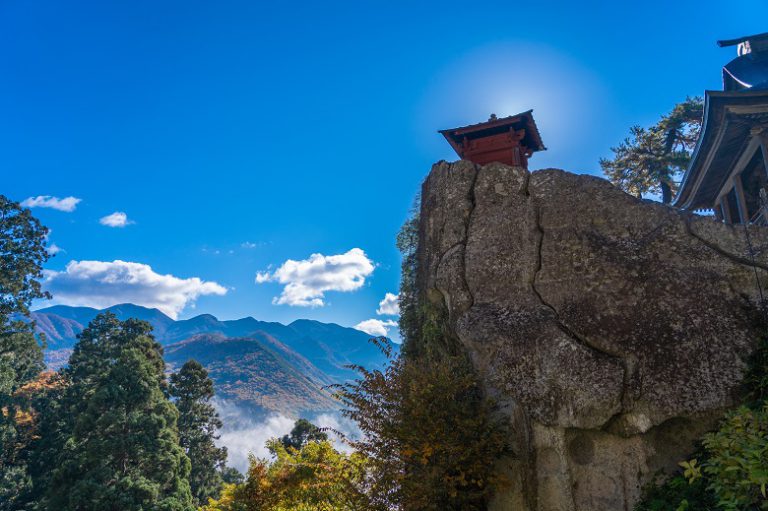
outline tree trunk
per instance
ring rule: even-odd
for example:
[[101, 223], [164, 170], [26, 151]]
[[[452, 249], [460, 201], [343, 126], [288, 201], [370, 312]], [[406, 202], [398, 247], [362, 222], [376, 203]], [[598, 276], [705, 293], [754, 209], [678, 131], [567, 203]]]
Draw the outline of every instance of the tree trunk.
[[672, 199], [672, 191], [670, 185], [665, 181], [660, 181], [660, 185], [662, 193], [662, 202], [665, 204], [669, 204]]

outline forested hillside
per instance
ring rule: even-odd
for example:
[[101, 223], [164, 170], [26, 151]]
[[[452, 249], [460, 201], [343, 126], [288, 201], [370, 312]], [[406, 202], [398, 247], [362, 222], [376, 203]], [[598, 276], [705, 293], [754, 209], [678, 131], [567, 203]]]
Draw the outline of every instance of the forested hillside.
[[272, 412], [295, 416], [303, 412], [320, 412], [337, 409], [324, 386], [353, 379], [357, 375], [345, 366], [357, 364], [372, 368], [382, 368], [384, 361], [381, 352], [368, 342], [370, 335], [355, 329], [308, 320], [297, 320], [288, 325], [257, 320], [251, 317], [235, 320], [221, 321], [207, 313], [185, 320], [175, 321], [158, 310], [130, 304], [120, 304], [101, 310], [86, 307], [52, 306], [32, 313], [38, 332], [45, 334], [48, 346], [45, 355], [48, 366], [54, 369], [65, 366], [80, 332], [101, 312], [110, 312], [122, 321], [131, 318], [147, 321], [153, 328], [153, 335], [164, 348], [165, 358], [170, 368], [179, 367], [190, 358], [200, 361], [209, 371], [218, 396], [261, 415]]

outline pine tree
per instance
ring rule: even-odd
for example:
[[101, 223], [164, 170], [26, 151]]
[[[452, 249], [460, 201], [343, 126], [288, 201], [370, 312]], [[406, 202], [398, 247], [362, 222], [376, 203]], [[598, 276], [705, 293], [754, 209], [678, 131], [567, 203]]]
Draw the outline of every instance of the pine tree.
[[0, 510], [18, 509], [20, 496], [28, 491], [31, 483], [22, 454], [25, 448], [25, 441], [18, 428], [18, 419], [28, 413], [20, 405], [15, 395], [19, 388], [36, 377], [43, 367], [42, 349], [34, 335], [34, 325], [29, 319], [29, 307], [33, 299], [48, 297], [41, 289], [42, 264], [49, 258], [44, 243], [48, 232], [30, 212], [4, 196], [0, 195]]
[[72, 420], [72, 429], [57, 463], [47, 495], [47, 508], [60, 510], [119, 511], [145, 510], [184, 511], [193, 509], [188, 479], [190, 463], [179, 443], [177, 428], [178, 411], [167, 398], [161, 347], [150, 335], [151, 328], [148, 323], [136, 320], [118, 321], [113, 315], [106, 313], [98, 316], [81, 335], [65, 374], [70, 380], [65, 405]]
[[623, 190], [639, 197], [646, 193], [660, 194], [664, 203], [670, 203], [677, 188], [677, 179], [689, 164], [692, 152], [699, 136], [703, 114], [703, 100], [698, 97], [689, 97], [664, 116], [653, 126], [647, 129], [636, 125], [630, 129], [631, 137], [624, 140], [619, 146], [612, 148], [614, 155], [613, 159], [601, 159], [600, 164], [604, 173], [610, 181]]
[[222, 485], [222, 472], [227, 456], [226, 448], [216, 446], [214, 440], [218, 439], [217, 432], [223, 425], [215, 409], [210, 402], [214, 395], [213, 383], [204, 367], [196, 360], [188, 360], [178, 372], [170, 376], [170, 395], [176, 399], [176, 405], [180, 414], [178, 425], [180, 442], [191, 462], [190, 485], [194, 501], [201, 505], [207, 503], [209, 498], [217, 498]]

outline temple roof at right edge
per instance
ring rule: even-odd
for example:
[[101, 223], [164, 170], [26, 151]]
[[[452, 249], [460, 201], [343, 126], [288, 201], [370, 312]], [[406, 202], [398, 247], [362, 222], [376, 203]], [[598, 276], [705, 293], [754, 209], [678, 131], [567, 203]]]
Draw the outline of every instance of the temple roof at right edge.
[[768, 88], [768, 33], [763, 33], [726, 40], [717, 41], [720, 47], [726, 47], [738, 45], [737, 54], [738, 56], [723, 67], [723, 80], [724, 90], [741, 90], [747, 88], [761, 89]]
[[750, 131], [757, 125], [768, 125], [768, 90], [758, 89], [747, 89], [735, 91], [706, 91], [705, 96], [704, 116], [701, 133], [690, 164], [684, 176], [674, 203], [678, 207], [691, 210], [711, 208], [721, 187], [728, 178], [737, 158], [743, 151], [750, 138]]
[[723, 47], [733, 46], [747, 41], [768, 41], [768, 32], [748, 36], [744, 36], [733, 39], [725, 40], [721, 40], [717, 41], [718, 46]]

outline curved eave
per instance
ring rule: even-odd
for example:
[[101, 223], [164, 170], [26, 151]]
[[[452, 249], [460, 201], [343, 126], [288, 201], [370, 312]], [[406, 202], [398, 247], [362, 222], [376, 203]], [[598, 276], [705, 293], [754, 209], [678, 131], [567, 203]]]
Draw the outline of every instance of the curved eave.
[[768, 90], [744, 90], [742, 91], [706, 91], [705, 96], [704, 116], [702, 123], [702, 130], [688, 168], [685, 173], [673, 205], [679, 208], [693, 210], [712, 207], [717, 194], [712, 191], [723, 184], [729, 175], [731, 168], [738, 158], [749, 137], [748, 121], [741, 122], [740, 116], [752, 109], [756, 112], [764, 113], [768, 111]]
[[685, 173], [673, 203], [673, 206], [684, 209], [691, 209], [691, 198], [693, 197], [698, 186], [693, 184], [699, 176], [701, 155], [709, 145], [708, 143], [711, 138], [709, 134], [713, 130], [710, 128], [711, 110], [711, 91], [705, 91], [705, 99], [704, 112], [701, 131], [689, 165]]

